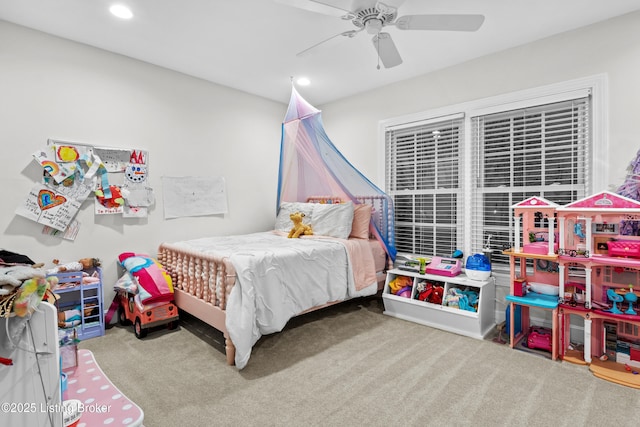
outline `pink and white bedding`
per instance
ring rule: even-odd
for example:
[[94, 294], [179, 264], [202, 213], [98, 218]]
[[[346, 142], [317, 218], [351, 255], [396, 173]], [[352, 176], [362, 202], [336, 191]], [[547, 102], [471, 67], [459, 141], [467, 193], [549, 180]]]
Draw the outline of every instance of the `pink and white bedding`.
[[284, 232], [271, 231], [238, 236], [213, 237], [173, 243], [171, 248], [188, 253], [197, 253], [206, 256], [226, 259], [232, 264], [236, 274], [235, 283], [226, 301], [225, 318], [226, 329], [235, 347], [235, 364], [240, 370], [246, 365], [250, 357], [252, 347], [262, 335], [281, 331], [289, 319], [312, 308], [356, 297], [372, 295], [378, 291], [378, 279], [376, 273], [376, 265], [370, 239], [344, 239], [322, 236], [308, 236], [298, 239], [289, 239]]

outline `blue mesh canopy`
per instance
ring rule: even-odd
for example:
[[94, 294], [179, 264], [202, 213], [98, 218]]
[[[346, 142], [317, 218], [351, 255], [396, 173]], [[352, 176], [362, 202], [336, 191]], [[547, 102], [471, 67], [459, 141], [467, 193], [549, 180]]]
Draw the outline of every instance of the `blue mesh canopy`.
[[384, 246], [391, 259], [395, 259], [396, 251], [394, 239], [393, 207], [392, 199], [365, 177], [343, 156], [329, 139], [324, 130], [320, 111], [303, 99], [293, 86], [290, 101], [282, 127], [282, 132], [278, 189], [278, 207], [283, 202], [305, 202], [312, 197], [339, 197], [344, 200], [351, 200], [355, 203], [365, 202], [374, 206], [370, 230]]

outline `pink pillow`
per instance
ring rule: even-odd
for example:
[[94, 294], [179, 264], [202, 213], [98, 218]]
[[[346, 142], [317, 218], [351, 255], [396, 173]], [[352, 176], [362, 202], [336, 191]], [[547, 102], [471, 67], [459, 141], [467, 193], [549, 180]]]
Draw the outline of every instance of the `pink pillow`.
[[354, 206], [354, 214], [351, 232], [349, 237], [365, 239], [369, 239], [369, 228], [372, 211], [372, 206], [365, 204], [358, 204]]

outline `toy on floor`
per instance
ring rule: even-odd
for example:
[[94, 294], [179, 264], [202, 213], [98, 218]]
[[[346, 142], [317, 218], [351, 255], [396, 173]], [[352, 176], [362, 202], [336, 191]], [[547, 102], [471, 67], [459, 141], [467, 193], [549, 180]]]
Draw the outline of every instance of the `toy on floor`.
[[178, 307], [172, 302], [161, 301], [144, 304], [140, 302], [139, 295], [130, 293], [125, 290], [117, 289], [116, 300], [118, 305], [117, 312], [120, 325], [125, 326], [133, 324], [136, 338], [141, 339], [146, 337], [149, 330], [154, 327], [164, 325], [170, 330], [177, 328], [179, 318]]
[[297, 238], [303, 235], [313, 235], [313, 231], [311, 225], [303, 224], [302, 221], [306, 214], [299, 212], [294, 212], [290, 214], [290, 218], [293, 223], [293, 226], [291, 230], [288, 235], [288, 238]]

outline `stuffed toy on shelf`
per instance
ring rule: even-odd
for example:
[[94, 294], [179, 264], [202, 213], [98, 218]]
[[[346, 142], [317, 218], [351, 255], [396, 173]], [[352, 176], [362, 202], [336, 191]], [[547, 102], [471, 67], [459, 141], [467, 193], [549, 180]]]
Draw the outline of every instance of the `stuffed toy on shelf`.
[[46, 271], [48, 275], [55, 274], [63, 272], [72, 271], [83, 271], [98, 267], [101, 265], [100, 260], [96, 258], [82, 258], [80, 260], [63, 264], [60, 264], [59, 260], [55, 259], [53, 261], [54, 267]]

